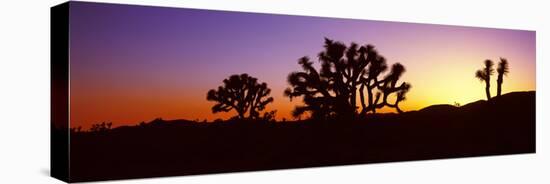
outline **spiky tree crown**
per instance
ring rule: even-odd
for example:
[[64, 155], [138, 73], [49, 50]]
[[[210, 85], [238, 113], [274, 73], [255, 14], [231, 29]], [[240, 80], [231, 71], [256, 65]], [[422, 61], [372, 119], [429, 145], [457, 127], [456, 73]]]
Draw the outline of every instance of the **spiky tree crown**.
[[[207, 100], [217, 102], [212, 108], [212, 113], [223, 112], [227, 112], [235, 109], [240, 115], [243, 115], [249, 111], [249, 118], [259, 118], [259, 111], [265, 110], [265, 106], [273, 101], [273, 97], [268, 97], [271, 91], [268, 87], [266, 83], [258, 83], [257, 79], [246, 74], [241, 74], [239, 75], [232, 75], [227, 79], [223, 79], [223, 85], [218, 87], [217, 90], [209, 90], [207, 94]], [[245, 118], [244, 116], [239, 118]]]

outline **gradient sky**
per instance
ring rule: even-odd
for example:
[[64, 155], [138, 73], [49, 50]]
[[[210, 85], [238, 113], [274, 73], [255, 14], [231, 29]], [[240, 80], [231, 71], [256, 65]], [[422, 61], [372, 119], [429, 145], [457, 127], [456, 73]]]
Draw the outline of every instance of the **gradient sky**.
[[[484, 84], [474, 77], [474, 72], [483, 66], [483, 60], [490, 59], [497, 61], [500, 56], [509, 59], [511, 71], [504, 81], [503, 92], [535, 90], [535, 31], [512, 30], [373, 21], [297, 16], [278, 15], [154, 7], [72, 2], [70, 12], [70, 93], [71, 127], [81, 126], [88, 128], [92, 123], [111, 121], [117, 126], [151, 120], [158, 117], [166, 119], [205, 119], [228, 118], [236, 113], [224, 113], [212, 114], [210, 108], [215, 103], [206, 101], [206, 92], [222, 84], [222, 80], [233, 74], [247, 73], [268, 84], [276, 101], [267, 107], [278, 110], [277, 119], [290, 118], [290, 112], [300, 100], [289, 101], [283, 94], [288, 73], [302, 69], [297, 63], [298, 58], [309, 55], [313, 60], [322, 49], [324, 36], [345, 43], [374, 44], [379, 53], [387, 58], [389, 65], [400, 61], [407, 69], [401, 81], [411, 82], [413, 87], [407, 95], [408, 99], [400, 104], [403, 110], [417, 110], [433, 104], [464, 104], [485, 98]], [[496, 94], [496, 87], [492, 88], [492, 95]], [[492, 87], [497, 85], [492, 77]]]

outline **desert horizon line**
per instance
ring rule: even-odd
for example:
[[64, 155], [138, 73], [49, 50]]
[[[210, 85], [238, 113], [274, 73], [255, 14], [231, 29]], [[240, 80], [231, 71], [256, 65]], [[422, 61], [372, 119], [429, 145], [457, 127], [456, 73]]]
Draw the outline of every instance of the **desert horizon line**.
[[[124, 127], [129, 126], [138, 126], [142, 123], [148, 123], [152, 122], [156, 120], [169, 121], [187, 121], [197, 123], [215, 123], [218, 121], [227, 121], [235, 118], [236, 117], [231, 117], [223, 119], [224, 118], [215, 118], [210, 120], [207, 118], [176, 118], [166, 119], [163, 117], [155, 117], [148, 120], [142, 120], [134, 123], [124, 122], [115, 122], [107, 120], [102, 121], [98, 121], [91, 124], [89, 124], [90, 128], [86, 128], [82, 126], [70, 126], [71, 129], [80, 127], [82, 131], [90, 130], [92, 125], [98, 125], [102, 123], [112, 123], [112, 128]], [[457, 104], [432, 104], [421, 108], [409, 110], [404, 111], [403, 113], [407, 113], [419, 111], [426, 108], [434, 106], [444, 105], [459, 107], [470, 104], [482, 101], [488, 101], [482, 98], [481, 99], [469, 102], [465, 104], [460, 104], [457, 106]], [[275, 123], [288, 122], [295, 122], [311, 120], [308, 117], [303, 119], [299, 118], [290, 119], [282, 118], [274, 121]], [[396, 112], [381, 112], [374, 114], [369, 114], [366, 116], [371, 116], [393, 114], [400, 114]], [[532, 92], [536, 92], [536, 90], [522, 90], [518, 91], [513, 91], [502, 94], [503, 96], [511, 93]]]

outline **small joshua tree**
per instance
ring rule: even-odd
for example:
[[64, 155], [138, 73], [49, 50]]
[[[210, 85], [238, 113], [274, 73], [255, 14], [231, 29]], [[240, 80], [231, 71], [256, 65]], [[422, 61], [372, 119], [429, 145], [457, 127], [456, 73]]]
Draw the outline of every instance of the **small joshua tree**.
[[500, 62], [498, 63], [497, 70], [497, 96], [500, 96], [501, 94], [502, 89], [503, 77], [505, 74], [506, 76], [508, 72], [509, 74], [509, 70], [508, 61], [504, 58], [500, 58]]
[[494, 66], [494, 62], [488, 59], [484, 61], [484, 63], [485, 67], [476, 71], [475, 76], [477, 78], [482, 82], [485, 82], [485, 90], [487, 98], [487, 100], [489, 100], [491, 99], [490, 90], [490, 76], [494, 73], [493, 64]]
[[[223, 80], [223, 85], [218, 87], [218, 89], [213, 89], [207, 92], [207, 100], [217, 102], [212, 108], [212, 113], [224, 112], [228, 112], [232, 110], [236, 111], [239, 119], [257, 119], [260, 115], [260, 111], [264, 110], [266, 105], [273, 102], [273, 98], [269, 97], [271, 90], [268, 88], [266, 83], [258, 83], [257, 79], [246, 74], [242, 74], [238, 75], [232, 75], [228, 78]], [[248, 117], [245, 116], [248, 112]]]

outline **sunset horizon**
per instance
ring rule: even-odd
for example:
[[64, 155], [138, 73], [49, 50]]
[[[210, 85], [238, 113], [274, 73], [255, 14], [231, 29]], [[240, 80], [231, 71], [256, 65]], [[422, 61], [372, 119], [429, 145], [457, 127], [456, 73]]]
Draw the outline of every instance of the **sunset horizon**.
[[[114, 126], [133, 125], [158, 118], [169, 119], [205, 120], [226, 119], [236, 116], [235, 112], [213, 113], [211, 109], [215, 103], [207, 101], [207, 92], [221, 85], [223, 80], [234, 74], [248, 74], [267, 84], [275, 101], [266, 106], [265, 111], [277, 110], [276, 120], [293, 120], [291, 113], [295, 106], [302, 104], [301, 98], [291, 99], [282, 95], [288, 86], [287, 77], [291, 72], [302, 71], [298, 61], [301, 57], [308, 56], [316, 69], [320, 69], [318, 55], [323, 49], [324, 38], [332, 39], [348, 46], [353, 42], [361, 46], [372, 44], [378, 52], [387, 59], [388, 67], [395, 63], [401, 63], [407, 69], [399, 81], [412, 84], [406, 100], [400, 103], [402, 111], [412, 111], [439, 104], [463, 105], [480, 100], [486, 100], [484, 83], [475, 78], [475, 71], [482, 68], [484, 60], [490, 59], [497, 63], [501, 57], [509, 61], [510, 72], [504, 77], [503, 94], [520, 91], [535, 91], [535, 43], [536, 33], [531, 31], [408, 23], [282, 15], [276, 15], [191, 9], [150, 7], [77, 3], [71, 8], [70, 33], [70, 127], [81, 127], [88, 129], [93, 124], [112, 121]], [[496, 75], [491, 80], [491, 95], [496, 96]], [[377, 113], [395, 112], [395, 109], [381, 109]]]

